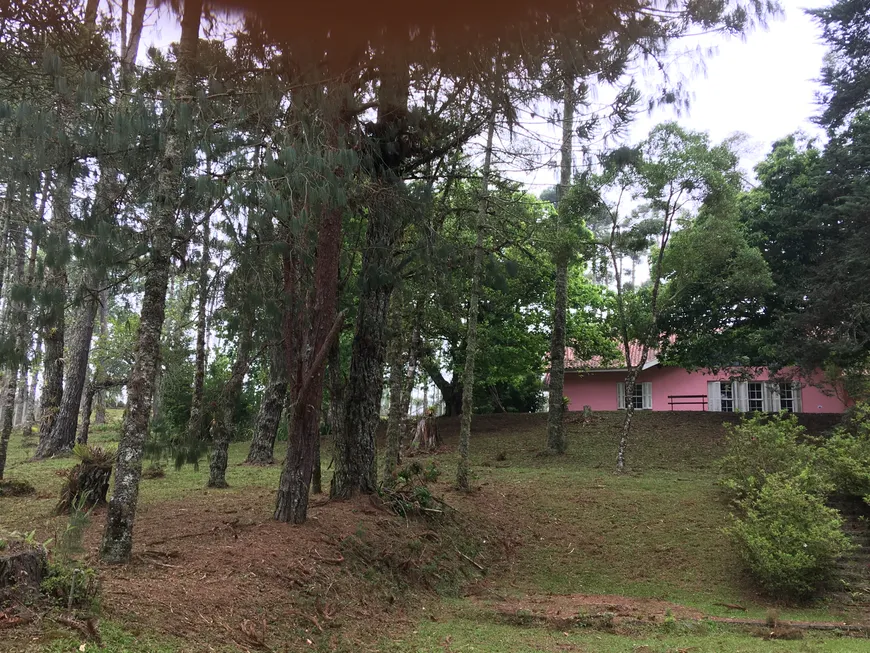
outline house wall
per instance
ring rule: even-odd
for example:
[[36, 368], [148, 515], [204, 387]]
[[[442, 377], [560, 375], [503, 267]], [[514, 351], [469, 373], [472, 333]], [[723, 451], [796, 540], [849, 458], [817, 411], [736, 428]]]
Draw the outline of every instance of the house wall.
[[[707, 385], [708, 381], [729, 380], [725, 374], [713, 374], [708, 371], [689, 372], [682, 368], [658, 366], [639, 372], [637, 382], [652, 382], [652, 411], [671, 411], [668, 395], [707, 395]], [[625, 372], [602, 371], [585, 373], [565, 371], [564, 393], [569, 399], [568, 410], [581, 411], [584, 405], [589, 405], [594, 411], [608, 411], [617, 410], [617, 384], [625, 381]], [[804, 382], [801, 387], [802, 413], [841, 413], [853, 402], [847, 398], [843, 399], [843, 392], [836, 393], [826, 384], [827, 393], [814, 385]], [[674, 405], [674, 411], [704, 410], [703, 404], [691, 405]], [[754, 380], [763, 381], [770, 379], [769, 371], [765, 370], [756, 376]], [[818, 373], [812, 381], [817, 384], [821, 382], [822, 374]]]

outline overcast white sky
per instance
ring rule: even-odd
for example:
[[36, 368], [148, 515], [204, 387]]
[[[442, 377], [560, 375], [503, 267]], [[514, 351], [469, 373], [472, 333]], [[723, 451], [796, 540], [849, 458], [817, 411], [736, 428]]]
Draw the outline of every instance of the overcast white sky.
[[[651, 116], [645, 112], [632, 123], [625, 140], [632, 143], [642, 140], [653, 126], [665, 120], [676, 120], [686, 128], [708, 132], [715, 143], [741, 131], [749, 137], [742, 155], [742, 163], [747, 172], [768, 153], [773, 141], [799, 130], [822, 137], [824, 133], [809, 120], [818, 112], [814, 96], [825, 50], [817, 25], [801, 10], [827, 5], [825, 0], [782, 0], [785, 16], [769, 23], [769, 30], [752, 32], [744, 40], [711, 35], [681, 42], [682, 47], [716, 48], [716, 54], [705, 59], [705, 71], [692, 74], [687, 66], [683, 66], [692, 100], [689, 110], [678, 117], [671, 109], [658, 109]], [[512, 176], [526, 183], [532, 192], [537, 193], [558, 181], [558, 169], [556, 165], [529, 173], [512, 172]], [[555, 128], [538, 127], [544, 137], [556, 147], [560, 135]], [[558, 154], [554, 151], [552, 163], [558, 163]]]
[[[717, 47], [717, 53], [705, 60], [706, 72], [689, 75], [688, 86], [693, 99], [689, 111], [678, 117], [670, 110], [657, 110], [650, 116], [645, 113], [633, 123], [626, 139], [629, 143], [641, 140], [656, 123], [673, 118], [688, 128], [709, 132], [714, 141], [719, 141], [736, 132], [743, 132], [749, 136], [747, 151], [743, 152], [743, 163], [747, 171], [766, 155], [773, 141], [797, 130], [822, 135], [809, 119], [817, 112], [814, 95], [825, 49], [820, 40], [818, 27], [801, 10], [829, 4], [823, 0], [782, 0], [785, 17], [771, 22], [767, 31], [754, 31], [743, 40], [711, 35], [681, 42], [682, 47]], [[143, 36], [142, 55], [151, 43], [163, 48], [178, 35], [177, 20], [162, 9], [162, 16], [152, 18], [151, 26]], [[531, 191], [537, 193], [556, 182], [558, 175], [557, 167], [543, 167], [533, 172], [511, 171], [510, 175], [526, 183]], [[555, 128], [548, 128], [539, 120], [532, 128], [555, 146], [559, 136]], [[553, 163], [558, 161], [554, 146]]]

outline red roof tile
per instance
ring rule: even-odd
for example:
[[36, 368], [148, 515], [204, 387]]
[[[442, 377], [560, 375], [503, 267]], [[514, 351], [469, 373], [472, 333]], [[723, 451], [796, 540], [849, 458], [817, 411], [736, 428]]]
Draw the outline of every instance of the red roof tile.
[[[617, 346], [621, 354], [618, 358], [609, 360], [601, 356], [595, 356], [589, 359], [585, 360], [578, 358], [572, 348], [566, 346], [565, 359], [565, 370], [574, 370], [613, 369], [622, 369], [626, 368], [624, 347], [619, 343]], [[642, 346], [636, 342], [631, 342], [629, 348], [630, 358], [632, 366], [639, 365], [642, 354]], [[655, 360], [657, 353], [655, 349], [650, 348], [645, 362], [648, 363]]]

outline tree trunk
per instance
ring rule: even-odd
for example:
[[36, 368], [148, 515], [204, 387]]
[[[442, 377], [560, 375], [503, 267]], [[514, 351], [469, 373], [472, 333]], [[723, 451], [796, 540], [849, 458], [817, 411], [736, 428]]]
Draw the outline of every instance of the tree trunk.
[[[332, 498], [346, 499], [358, 493], [375, 493], [377, 479], [375, 434], [379, 421], [382, 396], [387, 314], [393, 285], [394, 249], [401, 235], [403, 221], [401, 217], [402, 205], [398, 197], [402, 184], [395, 172], [386, 167], [378, 170], [379, 182], [384, 189], [382, 205], [370, 211], [366, 233], [366, 243], [361, 265], [358, 310], [352, 349], [344, 428], [335, 441], [335, 467], [330, 494]], [[389, 141], [406, 118], [409, 95], [409, 74], [407, 64], [399, 57], [380, 64], [381, 82], [378, 91], [378, 126]]]
[[[288, 302], [287, 317], [285, 321], [284, 344], [287, 351], [289, 388], [292, 401], [287, 407], [288, 437], [288, 449], [279, 483], [274, 519], [301, 525], [306, 520], [319, 428], [319, 419], [323, 388], [323, 369], [328, 355], [338, 335], [343, 315], [337, 315], [339, 259], [341, 243], [341, 211], [332, 209], [324, 212], [317, 238], [314, 285], [307, 293], [313, 294], [313, 311], [292, 310], [295, 302]], [[300, 283], [302, 261], [285, 260], [285, 292], [290, 298], [299, 297], [303, 290]]]
[[[132, 553], [132, 540], [145, 440], [148, 430], [155, 376], [159, 360], [161, 332], [165, 315], [166, 294], [171, 264], [172, 239], [183, 171], [185, 132], [176, 128], [174, 117], [170, 119], [169, 132], [165, 138], [161, 164], [156, 181], [156, 194], [153, 212], [148, 221], [151, 234], [150, 265], [145, 277], [143, 299], [134, 362], [128, 385], [128, 402], [119, 444], [113, 496], [108, 506], [106, 526], [101, 547], [101, 558], [108, 563], [123, 563], [129, 561]], [[194, 89], [193, 67], [197, 54], [199, 28], [203, 0], [188, 0], [184, 7], [173, 96], [181, 103], [188, 103]]]
[[279, 340], [269, 345], [270, 360], [269, 367], [269, 382], [264, 392], [258, 415], [256, 431], [247, 456], [246, 463], [254, 465], [269, 465], [273, 463], [274, 447], [278, 428], [287, 395], [287, 384], [286, 363], [283, 345]]
[[[14, 193], [14, 184], [8, 182], [6, 192], [6, 199], [3, 203], [2, 225], [0, 233], [0, 297], [2, 297], [7, 273], [9, 232], [12, 210], [12, 197]], [[5, 319], [2, 324], [5, 325]]]
[[210, 219], [207, 215], [202, 226], [202, 237], [203, 241], [202, 258], [199, 272], [198, 289], [197, 327], [195, 358], [195, 371], [190, 416], [188, 424], [188, 438], [193, 441], [201, 439], [202, 435], [203, 421], [202, 406], [203, 402], [206, 356], [206, 322], [209, 279], [208, 274], [210, 263]]
[[[384, 344], [384, 329], [389, 302], [390, 290], [386, 285], [380, 284], [375, 287], [366, 284], [361, 291], [352, 350], [350, 373], [348, 381], [344, 426], [335, 439], [335, 470], [332, 480], [330, 497], [340, 499], [347, 499], [359, 493], [369, 494], [376, 491], [376, 457], [375, 434], [378, 425], [383, 386]], [[362, 275], [374, 273], [373, 257], [381, 258], [382, 250], [374, 254], [374, 238], [381, 239], [380, 234], [368, 240], [372, 248], [368, 250], [368, 266], [364, 255]], [[370, 223], [368, 231], [379, 231], [378, 225]]]
[[403, 352], [402, 318], [403, 298], [401, 290], [397, 288], [393, 293], [392, 304], [390, 311], [390, 344], [387, 357], [387, 361], [389, 365], [389, 399], [390, 399], [383, 473], [384, 483], [390, 482], [399, 461], [400, 444], [401, 432], [405, 415], [402, 414], [402, 402], [403, 388], [406, 379], [404, 367]]
[[[27, 393], [25, 404], [25, 418], [22, 427], [22, 433], [29, 437], [32, 433], [33, 426], [36, 422], [36, 392], [38, 381], [38, 368], [34, 365], [31, 373], [30, 382], [26, 389]], [[38, 353], [41, 347], [41, 343], [38, 337], [34, 351]]]
[[125, 385], [128, 381], [124, 378], [114, 378], [104, 377], [101, 382], [93, 382], [88, 385], [84, 394], [81, 425], [76, 442], [82, 444], [88, 444], [90, 421], [91, 407], [95, 397], [103, 393], [106, 389]]
[[424, 370], [441, 393], [445, 406], [445, 416], [449, 417], [461, 414], [462, 410], [463, 386], [458, 380], [455, 373], [449, 382], [448, 382], [441, 372], [436, 366], [434, 361], [424, 359], [422, 363]]
[[235, 414], [243, 388], [243, 382], [249, 366], [252, 341], [252, 327], [250, 316], [252, 310], [244, 310], [243, 315], [249, 317], [242, 322], [236, 354], [229, 378], [221, 393], [221, 404], [220, 409], [212, 425], [213, 447], [209, 470], [208, 488], [227, 488], [226, 471], [228, 461], [228, 448], [234, 434]]
[[[407, 418], [409, 414], [412, 395], [417, 376], [418, 358], [421, 343], [420, 312], [418, 309], [412, 334], [408, 355], [408, 368], [402, 392], [401, 407], [401, 415], [403, 420]], [[401, 451], [401, 432], [400, 435], [400, 444], [399, 451]]]
[[[13, 426], [14, 411], [16, 392], [18, 388], [18, 376], [20, 365], [20, 353], [24, 348], [27, 323], [25, 309], [23, 302], [15, 302], [15, 309], [11, 312], [10, 331], [14, 338], [15, 350], [19, 355], [12, 356], [8, 365], [7, 372], [5, 393], [3, 399], [3, 413], [0, 425], [0, 480], [4, 477], [8, 446]], [[12, 238], [15, 255], [15, 278], [24, 282], [25, 242], [24, 225], [20, 225], [15, 231]]]
[[314, 444], [314, 453], [312, 467], [312, 471], [311, 492], [314, 494], [322, 494], [322, 471], [321, 448], [321, 439], [320, 424], [318, 424], [318, 429]]
[[18, 382], [18, 388], [16, 392], [16, 396], [13, 421], [13, 428], [21, 426], [23, 422], [28, 385], [28, 368], [25, 363], [22, 367]]
[[[548, 402], [548, 428], [547, 441], [549, 452], [557, 454], [564, 454], [568, 448], [564, 426], [564, 367], [567, 319], [567, 283], [568, 269], [572, 252], [566, 251], [557, 243], [555, 257], [555, 298], [552, 321]], [[574, 87], [575, 77], [570, 71], [571, 61], [563, 59], [564, 68], [563, 79], [563, 109], [560, 182], [558, 193], [559, 199], [563, 198], [571, 184], [573, 132], [575, 105]], [[559, 216], [559, 232], [565, 227], [564, 222]], [[559, 210], [565, 210], [560, 201]]]
[[41, 396], [40, 441], [50, 439], [60, 406], [63, 393], [64, 364], [65, 312], [68, 279], [66, 271], [70, 217], [70, 203], [73, 183], [70, 170], [58, 173], [53, 198], [53, 208], [46, 248], [53, 254], [46, 263], [46, 272], [43, 284], [49, 309], [44, 318], [43, 338], [44, 346], [43, 373], [43, 387]]
[[122, 54], [121, 61], [125, 74], [129, 74], [135, 64], [138, 53], [141, 36], [143, 29], [145, 13], [147, 8], [147, 0], [135, 0], [133, 13], [131, 23], [130, 35], [125, 48]]
[[459, 440], [459, 459], [457, 467], [456, 485], [459, 490], [469, 491], [469, 448], [472, 417], [475, 362], [477, 347], [478, 310], [483, 262], [483, 250], [488, 204], [488, 194], [495, 127], [495, 114], [493, 110], [489, 122], [484, 163], [483, 167], [476, 230], [476, 238], [472, 270], [467, 329], [465, 366], [463, 377], [462, 410]]
[[74, 445], [83, 392], [87, 377], [89, 356], [98, 301], [91, 291], [95, 280], [91, 276], [85, 284], [87, 295], [84, 300], [74, 334], [70, 344], [64, 393], [59, 411], [50, 437], [41, 439], [36, 452], [36, 458], [46, 458], [70, 451]]
[[[99, 312], [100, 320], [99, 351], [99, 355], [96, 361], [94, 379], [97, 384], [101, 383], [106, 379], [105, 366], [105, 353], [108, 340], [108, 289], [103, 289], [100, 294]], [[98, 425], [106, 424], [106, 393], [104, 389], [99, 390], [94, 398], [96, 402], [95, 411], [94, 423]]]
[[340, 346], [337, 341], [330, 353], [326, 371], [329, 396], [326, 418], [328, 432], [333, 442], [344, 428], [344, 420], [346, 400], [346, 379], [341, 366], [341, 356]]
[[3, 396], [3, 409], [2, 418], [0, 418], [0, 481], [4, 478], [6, 460], [7, 458], [8, 446], [13, 426], [13, 409], [17, 387], [17, 364], [13, 363], [8, 369]]
[[634, 398], [638, 368], [630, 368], [625, 383], [624, 402], [625, 400], [625, 413], [622, 426], [617, 458], [617, 472], [624, 472], [626, 450], [634, 412]]
[[87, 444], [89, 436], [90, 418], [91, 411], [95, 396], [98, 392], [95, 382], [87, 385], [84, 395], [81, 424], [76, 441], [79, 444]]

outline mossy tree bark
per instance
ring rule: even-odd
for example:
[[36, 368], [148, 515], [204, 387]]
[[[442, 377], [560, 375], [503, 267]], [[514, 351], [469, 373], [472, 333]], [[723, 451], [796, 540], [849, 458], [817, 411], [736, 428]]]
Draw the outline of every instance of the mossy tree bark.
[[[564, 425], [564, 414], [566, 407], [564, 401], [564, 368], [567, 322], [567, 277], [572, 252], [566, 250], [567, 240], [565, 244], [558, 241], [555, 245], [555, 298], [552, 319], [552, 335], [551, 340], [548, 403], [548, 422], [547, 441], [549, 452], [563, 455], [567, 449], [567, 443]], [[571, 185], [575, 100], [574, 88], [575, 78], [570, 71], [572, 62], [564, 60], [561, 159], [560, 182], [558, 191], [560, 200]], [[557, 240], [567, 221], [557, 214]], [[565, 211], [562, 204], [557, 211]]]
[[484, 162], [483, 166], [476, 228], [476, 237], [472, 268], [468, 307], [465, 366], [463, 376], [462, 411], [460, 423], [459, 446], [459, 459], [457, 467], [456, 482], [457, 488], [463, 491], [469, 491], [469, 452], [473, 405], [473, 396], [475, 365], [477, 350], [478, 311], [483, 263], [484, 245], [493, 144], [495, 129], [495, 112], [492, 111], [489, 119]]
[[283, 344], [279, 339], [269, 344], [269, 378], [258, 413], [256, 429], [245, 463], [256, 465], [268, 465], [273, 463], [274, 447], [278, 428], [287, 395], [287, 369]]
[[402, 401], [405, 382], [404, 355], [404, 338], [402, 332], [402, 320], [403, 298], [401, 290], [397, 287], [393, 292], [390, 311], [389, 338], [390, 343], [387, 358], [389, 369], [389, 411], [386, 435], [386, 446], [384, 458], [383, 478], [385, 483], [390, 482], [399, 461], [400, 442], [401, 430], [403, 426]]
[[49, 308], [41, 318], [43, 329], [42, 337], [44, 345], [43, 360], [43, 386], [40, 400], [41, 410], [39, 436], [40, 442], [50, 439], [63, 396], [65, 321], [65, 311], [68, 280], [66, 270], [69, 256], [68, 233], [71, 220], [70, 207], [73, 180], [71, 170], [59, 170], [52, 196], [52, 218], [48, 226], [46, 268], [43, 290], [45, 305]]
[[373, 142], [383, 148], [374, 155], [380, 160], [375, 170], [379, 184], [383, 187], [383, 204], [370, 211], [366, 232], [366, 240], [360, 272], [358, 311], [352, 347], [344, 427], [335, 440], [335, 468], [330, 491], [331, 498], [346, 499], [360, 493], [371, 494], [377, 490], [376, 448], [375, 433], [378, 425], [383, 389], [383, 372], [386, 343], [386, 326], [390, 297], [394, 284], [395, 264], [393, 260], [395, 244], [399, 241], [403, 225], [400, 191], [402, 185], [389, 153], [406, 122], [409, 93], [409, 69], [400, 57], [396, 60], [382, 61], [377, 130], [383, 140]]
[[[12, 356], [8, 364], [2, 405], [3, 411], [0, 423], [0, 480], [4, 477], [9, 442], [13, 427], [15, 400], [18, 387], [18, 377], [26, 339], [27, 323], [27, 308], [25, 302], [21, 300], [14, 301], [11, 293], [7, 298], [14, 307], [10, 314], [9, 324], [14, 343], [16, 354]], [[15, 264], [13, 282], [20, 284], [25, 281], [25, 257], [26, 253], [25, 240], [25, 224], [14, 225], [11, 236]]]
[[203, 405], [206, 353], [206, 326], [209, 280], [211, 227], [208, 214], [203, 221], [202, 230], [202, 256], [199, 268], [196, 327], [195, 362], [193, 388], [191, 407], [187, 430], [189, 440], [195, 441], [201, 438], [203, 433]]
[[76, 432], [83, 393], [88, 371], [88, 364], [98, 301], [93, 286], [95, 280], [90, 274], [84, 289], [86, 295], [69, 346], [67, 372], [64, 385], [64, 393], [50, 437], [41, 439], [36, 452], [36, 458], [45, 458], [69, 452], [75, 443]]
[[184, 5], [173, 98], [177, 105], [171, 112], [156, 183], [156, 193], [153, 211], [147, 223], [151, 238], [150, 259], [144, 282], [144, 292], [133, 366], [128, 385], [128, 403], [119, 444], [114, 489], [107, 513], [107, 520], [101, 547], [101, 558], [108, 563], [126, 563], [132, 555], [133, 533], [144, 449], [151, 413], [155, 377], [159, 360], [161, 331], [164, 322], [166, 295], [171, 265], [172, 244], [176, 213], [182, 180], [186, 133], [177, 127], [177, 113], [194, 95], [194, 64], [197, 54], [203, 0], [188, 0]]
[[248, 316], [242, 322], [236, 353], [230, 376], [221, 393], [221, 406], [212, 426], [213, 446], [210, 463], [207, 487], [218, 488], [227, 488], [226, 471], [228, 461], [228, 448], [234, 434], [235, 414], [242, 392], [244, 378], [249, 367], [253, 336], [253, 325], [249, 317], [253, 311], [243, 309], [243, 316]]

